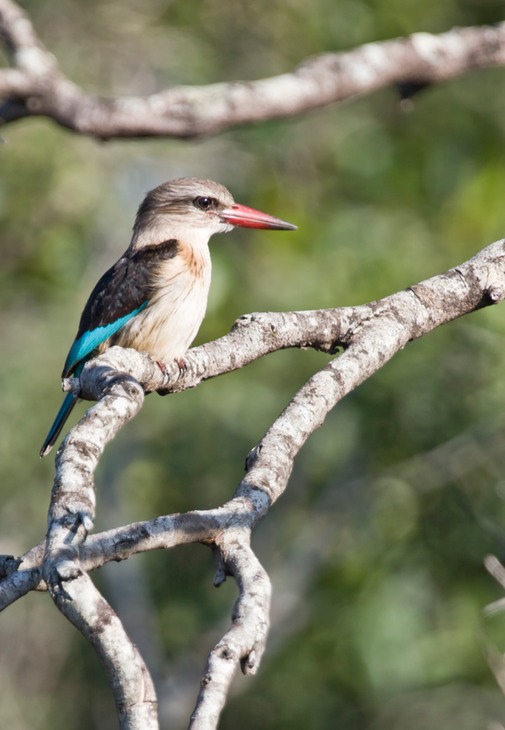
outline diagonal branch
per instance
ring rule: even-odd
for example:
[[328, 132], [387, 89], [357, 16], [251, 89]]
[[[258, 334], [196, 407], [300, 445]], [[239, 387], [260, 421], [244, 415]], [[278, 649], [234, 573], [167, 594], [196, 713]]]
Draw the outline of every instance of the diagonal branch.
[[163, 136], [179, 138], [193, 138], [214, 134], [230, 127], [278, 118], [287, 118], [370, 93], [385, 87], [397, 86], [402, 96], [408, 96], [427, 86], [447, 81], [474, 69], [505, 65], [505, 22], [494, 26], [457, 28], [442, 34], [417, 33], [405, 38], [367, 44], [347, 52], [323, 54], [307, 59], [291, 72], [263, 79], [212, 84], [205, 86], [175, 86], [151, 95], [105, 98], [86, 93], [63, 74], [54, 58], [39, 39], [28, 16], [11, 0], [0, 0], [0, 35], [10, 55], [11, 68], [0, 70], [0, 125], [25, 117], [42, 115], [73, 131], [102, 139], [126, 137]]

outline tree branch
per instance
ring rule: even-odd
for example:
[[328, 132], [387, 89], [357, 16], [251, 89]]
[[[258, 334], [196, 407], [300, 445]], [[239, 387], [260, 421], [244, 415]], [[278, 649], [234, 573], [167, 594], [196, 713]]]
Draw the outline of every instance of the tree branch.
[[222, 564], [217, 576], [217, 584], [223, 581], [226, 573], [236, 578], [240, 593], [232, 614], [232, 625], [210, 653], [201, 682], [201, 687], [189, 727], [193, 730], [204, 730], [217, 727], [220, 714], [225, 704], [230, 685], [239, 663], [244, 674], [254, 674], [257, 670], [266, 645], [268, 629], [271, 592], [271, 584], [267, 574], [249, 546], [250, 532], [249, 525], [241, 531], [236, 524], [233, 528], [225, 530], [219, 540], [220, 557]]
[[[67, 386], [86, 398], [100, 399], [68, 434], [58, 451], [45, 550], [38, 545], [19, 562], [5, 559], [0, 606], [5, 606], [30, 589], [46, 587], [40, 580], [42, 574], [58, 607], [94, 645], [113, 678], [124, 727], [135, 727], [137, 710], [147, 714], [153, 724], [154, 707], [147, 670], [135, 654], [136, 677], [126, 682], [114, 648], [120, 643], [122, 653], [134, 651], [117, 618], [85, 574], [108, 560], [124, 559], [137, 552], [191, 542], [208, 543], [221, 558], [215, 583], [219, 584], [228, 573], [236, 579], [240, 591], [229, 630], [210, 654], [191, 727], [215, 727], [232, 677], [239, 662], [246, 673], [256, 670], [265, 646], [270, 598], [270, 582], [250, 547], [250, 536], [257, 523], [285, 490], [297, 452], [335, 404], [388, 361], [411, 340], [421, 337], [447, 321], [505, 299], [505, 240], [490, 245], [462, 265], [376, 302], [356, 307], [306, 312], [266, 313], [241, 317], [228, 335], [188, 352], [187, 369], [182, 376], [178, 365], [169, 363], [166, 374], [145, 354], [114, 347], [86, 366], [79, 380], [69, 380]], [[300, 389], [247, 458], [246, 473], [233, 498], [220, 508], [158, 518], [86, 538], [95, 518], [93, 473], [105, 446], [142, 407], [145, 391], [161, 390], [165, 393], [193, 387], [203, 380], [236, 369], [265, 354], [281, 348], [304, 346], [331, 352], [341, 345], [346, 351], [319, 370]], [[111, 636], [96, 640], [97, 617], [104, 613], [109, 617]]]
[[66, 580], [64, 588], [52, 593], [53, 599], [60, 610], [81, 632], [92, 645], [103, 662], [112, 685], [121, 730], [156, 730], [158, 726], [156, 693], [148, 670], [136, 647], [128, 637], [118, 617], [93, 584], [89, 576], [82, 572], [78, 575], [72, 575], [72, 580]]
[[384, 87], [397, 86], [402, 97], [410, 96], [427, 86], [447, 81], [474, 69], [500, 66], [505, 63], [505, 22], [494, 26], [458, 28], [442, 34], [417, 33], [405, 38], [367, 44], [347, 52], [322, 54], [306, 60], [291, 72], [264, 79], [211, 84], [207, 86], [176, 86], [148, 96], [105, 98], [88, 94], [65, 76], [52, 55], [40, 41], [27, 15], [11, 0], [0, 0], [0, 35], [10, 56], [11, 68], [0, 70], [0, 125], [26, 117], [42, 115], [75, 132], [103, 139], [130, 137], [163, 136], [178, 138], [193, 138], [214, 134], [230, 127], [277, 118], [287, 118], [370, 93]]

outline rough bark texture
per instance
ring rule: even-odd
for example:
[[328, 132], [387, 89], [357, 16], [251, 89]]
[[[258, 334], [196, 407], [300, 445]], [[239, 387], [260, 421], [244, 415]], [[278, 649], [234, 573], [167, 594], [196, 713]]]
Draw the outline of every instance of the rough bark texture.
[[484, 27], [458, 28], [442, 34], [416, 33], [406, 38], [373, 43], [343, 53], [326, 53], [307, 59], [291, 72], [264, 79], [211, 84], [206, 86], [176, 86], [145, 97], [104, 98], [87, 93], [64, 75], [52, 54], [43, 46], [27, 16], [12, 0], [0, 0], [0, 31], [10, 55], [11, 67], [0, 71], [0, 125], [31, 116], [47, 116], [59, 124], [76, 132], [104, 139], [123, 137], [163, 136], [179, 138], [192, 138], [214, 134], [233, 126], [277, 118], [287, 118], [366, 94], [385, 87], [396, 86], [402, 98], [408, 97], [420, 89], [449, 80], [474, 69], [503, 65], [505, 61], [505, 24]]

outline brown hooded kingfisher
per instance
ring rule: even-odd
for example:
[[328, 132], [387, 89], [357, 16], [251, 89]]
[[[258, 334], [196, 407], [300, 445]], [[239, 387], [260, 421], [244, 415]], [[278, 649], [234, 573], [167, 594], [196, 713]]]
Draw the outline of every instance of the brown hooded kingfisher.
[[[160, 363], [182, 358], [196, 335], [205, 314], [211, 277], [211, 262], [208, 243], [212, 235], [231, 231], [235, 226], [263, 229], [295, 230], [296, 226], [272, 216], [236, 203], [228, 190], [217, 182], [196, 178], [182, 178], [163, 183], [148, 193], [138, 209], [130, 245], [122, 256], [100, 279], [91, 293], [82, 313], [77, 334], [68, 354], [61, 378], [78, 377], [87, 361], [116, 345], [145, 352]], [[48, 454], [58, 437], [78, 397], [68, 392], [40, 451], [41, 458]]]

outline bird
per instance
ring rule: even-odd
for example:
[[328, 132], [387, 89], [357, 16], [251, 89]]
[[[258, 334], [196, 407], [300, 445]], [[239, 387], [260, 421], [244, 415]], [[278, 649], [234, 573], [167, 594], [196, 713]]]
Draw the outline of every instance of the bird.
[[[137, 212], [130, 244], [124, 253], [100, 279], [92, 291], [83, 310], [76, 336], [67, 356], [61, 378], [78, 377], [88, 361], [113, 346], [132, 348], [149, 354], [163, 370], [163, 364], [175, 360], [183, 362], [183, 357], [197, 333], [205, 314], [211, 277], [211, 262], [208, 242], [212, 235], [231, 231], [236, 226], [259, 229], [296, 230], [296, 225], [237, 203], [226, 187], [211, 180], [188, 177], [165, 182], [147, 193]], [[46, 456], [53, 447], [78, 399], [77, 395], [68, 392], [40, 451], [40, 457]]]

